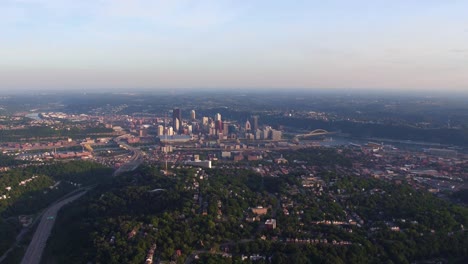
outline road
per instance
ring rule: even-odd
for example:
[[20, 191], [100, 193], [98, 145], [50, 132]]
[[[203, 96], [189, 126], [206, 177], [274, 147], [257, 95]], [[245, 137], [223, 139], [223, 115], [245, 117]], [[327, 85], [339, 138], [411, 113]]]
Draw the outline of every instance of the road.
[[138, 166], [142, 164], [143, 160], [143, 157], [142, 152], [140, 149], [132, 147], [129, 145], [121, 141], [122, 138], [128, 135], [124, 135], [114, 139], [114, 141], [122, 147], [132, 152], [133, 154], [132, 156], [127, 163], [124, 164], [115, 171], [113, 175], [116, 176], [124, 172], [131, 171], [135, 170]]
[[[210, 250], [195, 250], [189, 255], [187, 257], [184, 263], [186, 264], [190, 264], [195, 260], [195, 256], [198, 255], [203, 254], [222, 255], [227, 254], [224, 252], [213, 252]], [[254, 239], [243, 239], [236, 242], [236, 241], [227, 242], [220, 245], [220, 247], [233, 246], [233, 245], [246, 243], [254, 241]]]
[[47, 240], [50, 235], [52, 229], [58, 212], [63, 206], [79, 198], [85, 194], [88, 191], [86, 190], [82, 192], [74, 195], [58, 202], [49, 207], [44, 213], [37, 228], [24, 256], [21, 263], [24, 264], [38, 264], [40, 263], [43, 251], [46, 245]]

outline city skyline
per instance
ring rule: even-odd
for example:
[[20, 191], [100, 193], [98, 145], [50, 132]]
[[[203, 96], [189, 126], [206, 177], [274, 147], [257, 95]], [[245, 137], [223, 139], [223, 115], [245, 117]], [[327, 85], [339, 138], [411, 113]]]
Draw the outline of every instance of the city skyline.
[[120, 89], [205, 89], [254, 88], [259, 90], [291, 88], [298, 89], [362, 89], [377, 90], [466, 92], [468, 85], [466, 61], [468, 57], [468, 19], [465, 14], [468, 3], [461, 1], [325, 1], [297, 1], [293, 3], [276, 1], [195, 1], [177, 0], [173, 1], [47, 0], [7, 0], [0, 3], [0, 32], [0, 91], [59, 89], [67, 90]]

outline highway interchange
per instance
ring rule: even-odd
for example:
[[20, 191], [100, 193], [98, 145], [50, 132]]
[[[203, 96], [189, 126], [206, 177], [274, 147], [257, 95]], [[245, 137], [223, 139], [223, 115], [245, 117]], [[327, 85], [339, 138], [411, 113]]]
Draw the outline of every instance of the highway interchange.
[[122, 141], [121, 141], [124, 137], [129, 135], [124, 135], [114, 139], [114, 140], [120, 147], [130, 151], [132, 153], [132, 157], [130, 158], [128, 162], [122, 165], [115, 171], [113, 175], [116, 176], [122, 173], [127, 171], [131, 171], [135, 170], [138, 166], [142, 164], [143, 160], [143, 156], [142, 152], [139, 148], [135, 148], [129, 145]]

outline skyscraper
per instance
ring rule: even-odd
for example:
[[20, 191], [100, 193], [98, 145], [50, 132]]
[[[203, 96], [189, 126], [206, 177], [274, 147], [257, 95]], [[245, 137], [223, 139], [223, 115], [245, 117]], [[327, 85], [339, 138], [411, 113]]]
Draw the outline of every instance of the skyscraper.
[[209, 120], [208, 117], [203, 117], [202, 120], [202, 124], [204, 125], [208, 125]]
[[159, 137], [160, 136], [164, 135], [164, 131], [165, 127], [161, 125], [159, 125], [157, 129], [157, 133]]
[[215, 121], [221, 121], [222, 119], [220, 112], [219, 114], [218, 112], [215, 116]]
[[181, 130], [180, 123], [181, 123], [179, 119], [180, 118], [176, 118], [174, 124], [174, 131], [177, 132]]
[[258, 120], [259, 116], [255, 115], [253, 117], [252, 115], [253, 123], [253, 130], [256, 131], [257, 131], [258, 128], [259, 130], [258, 124]]
[[191, 110], [190, 114], [191, 120], [195, 120], [196, 118], [196, 114], [195, 110]]
[[247, 120], [245, 124], [245, 131], [250, 131], [251, 129], [251, 125], [249, 121]]
[[222, 133], [223, 131], [223, 125], [222, 120], [218, 120], [216, 121], [215, 122], [215, 128], [217, 132], [215, 133], [219, 134], [217, 133]]
[[[174, 109], [173, 110], [173, 127], [176, 128], [181, 129], [182, 127], [182, 121], [181, 110], [178, 108]], [[177, 129], [175, 132], [179, 132]], [[177, 122], [177, 126], [176, 124]]]
[[229, 126], [232, 124], [229, 122], [225, 121], [221, 124], [223, 124], [222, 129], [223, 132], [226, 136], [229, 132]]

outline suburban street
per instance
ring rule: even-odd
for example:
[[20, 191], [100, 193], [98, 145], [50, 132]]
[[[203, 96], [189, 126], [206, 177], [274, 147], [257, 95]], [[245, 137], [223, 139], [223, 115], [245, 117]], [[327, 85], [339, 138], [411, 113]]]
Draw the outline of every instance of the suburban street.
[[35, 233], [30, 244], [29, 245], [21, 263], [24, 264], [36, 264], [40, 263], [41, 257], [46, 244], [48, 238], [54, 225], [57, 214], [60, 209], [65, 205], [79, 198], [85, 194], [87, 191], [86, 189], [82, 192], [67, 198], [49, 207], [44, 213], [42, 217]]

